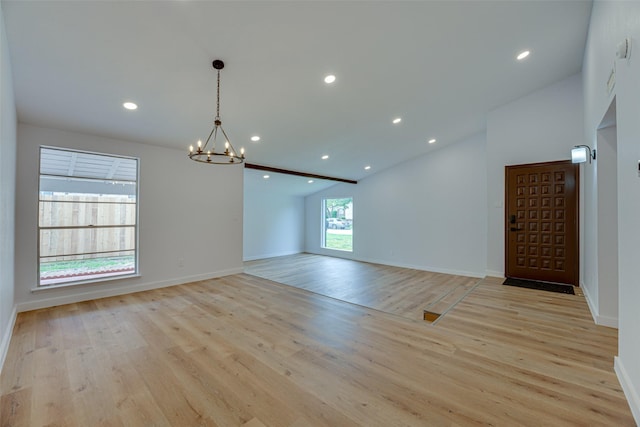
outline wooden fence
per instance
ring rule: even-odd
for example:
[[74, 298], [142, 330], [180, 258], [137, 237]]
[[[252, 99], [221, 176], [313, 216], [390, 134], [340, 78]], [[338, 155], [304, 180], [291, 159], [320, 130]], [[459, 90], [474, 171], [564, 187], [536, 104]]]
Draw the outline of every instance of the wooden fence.
[[[130, 251], [135, 249], [136, 237], [136, 205], [135, 198], [121, 195], [82, 195], [74, 194], [68, 195], [57, 193], [51, 195], [41, 193], [39, 205], [40, 245], [40, 258], [48, 257], [42, 261], [52, 261], [101, 257], [107, 256], [130, 255]], [[116, 252], [101, 255], [96, 253], [115, 251]], [[92, 255], [76, 255], [78, 254], [94, 254]]]

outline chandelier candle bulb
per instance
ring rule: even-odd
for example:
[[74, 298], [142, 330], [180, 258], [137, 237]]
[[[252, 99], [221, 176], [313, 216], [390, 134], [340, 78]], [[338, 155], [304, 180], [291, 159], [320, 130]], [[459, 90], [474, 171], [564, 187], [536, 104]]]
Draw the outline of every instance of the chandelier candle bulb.
[[190, 145], [189, 148], [189, 152], [192, 153], [193, 153], [193, 145]]

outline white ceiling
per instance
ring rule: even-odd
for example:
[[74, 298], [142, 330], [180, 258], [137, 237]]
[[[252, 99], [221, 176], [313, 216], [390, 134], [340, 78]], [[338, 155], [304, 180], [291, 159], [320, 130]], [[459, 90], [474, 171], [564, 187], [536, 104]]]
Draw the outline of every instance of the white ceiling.
[[[244, 191], [250, 194], [262, 194], [294, 196], [305, 196], [335, 185], [337, 183], [332, 181], [307, 178], [249, 169], [245, 169], [244, 174]], [[269, 176], [265, 180], [264, 176]], [[314, 182], [309, 183], [310, 180]]]
[[[183, 149], [209, 133], [215, 113], [216, 74], [210, 62], [218, 57], [227, 63], [222, 73], [221, 114], [225, 129], [236, 148], [244, 145], [250, 163], [356, 180], [485, 129], [485, 114], [497, 107], [580, 71], [592, 2], [580, 1], [254, 1], [117, 1], [1, 1], [8, 35], [19, 121]], [[121, 108], [123, 101], [137, 102], [140, 108], [132, 113]], [[515, 55], [525, 49], [532, 50], [528, 60], [516, 62]], [[322, 78], [330, 72], [338, 76], [334, 85], [326, 85]], [[248, 140], [255, 133], [263, 138], [258, 144]], [[403, 117], [399, 126], [390, 122], [396, 116]], [[426, 144], [430, 137], [438, 138], [435, 145]], [[250, 175], [262, 180], [261, 172]]]

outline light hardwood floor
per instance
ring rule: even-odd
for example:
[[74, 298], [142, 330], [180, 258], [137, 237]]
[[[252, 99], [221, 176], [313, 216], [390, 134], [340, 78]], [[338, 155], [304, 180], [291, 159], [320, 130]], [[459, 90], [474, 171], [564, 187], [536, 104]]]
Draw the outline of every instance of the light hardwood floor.
[[260, 260], [245, 262], [244, 269], [246, 273], [310, 291], [351, 303], [418, 320], [423, 319], [424, 310], [439, 314], [445, 313], [469, 292], [481, 279], [470, 277], [453, 275], [367, 263], [332, 257], [304, 253]]
[[362, 307], [245, 274], [19, 314], [0, 382], [0, 413], [2, 426], [202, 426], [447, 426], [451, 425], [538, 426], [633, 426], [633, 420], [612, 368], [617, 342], [615, 330], [594, 325], [583, 298], [501, 286], [497, 280], [484, 280], [435, 325]]

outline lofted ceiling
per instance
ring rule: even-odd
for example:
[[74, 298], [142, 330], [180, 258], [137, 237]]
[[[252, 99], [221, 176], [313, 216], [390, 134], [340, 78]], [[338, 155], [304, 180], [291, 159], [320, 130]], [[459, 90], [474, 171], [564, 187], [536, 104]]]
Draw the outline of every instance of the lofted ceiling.
[[[191, 1], [1, 1], [10, 49], [19, 121], [185, 150], [210, 132], [215, 112], [216, 75], [211, 65], [212, 59], [222, 59], [221, 114], [225, 129], [236, 148], [245, 147], [249, 163], [356, 180], [484, 130], [486, 113], [497, 107], [580, 71], [591, 9], [591, 1]], [[124, 101], [135, 101], [140, 108], [130, 112], [121, 107]], [[532, 53], [525, 61], [517, 61], [514, 57], [525, 48]], [[335, 83], [328, 85], [322, 80], [327, 73], [336, 75]], [[261, 173], [251, 173], [249, 179], [263, 179]], [[256, 143], [249, 140], [254, 134], [262, 138]], [[395, 117], [402, 117], [400, 124], [391, 124]]]

